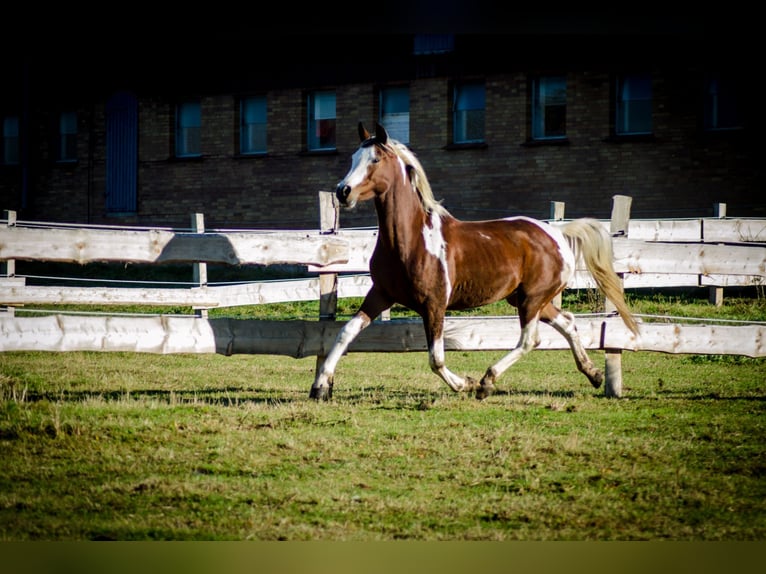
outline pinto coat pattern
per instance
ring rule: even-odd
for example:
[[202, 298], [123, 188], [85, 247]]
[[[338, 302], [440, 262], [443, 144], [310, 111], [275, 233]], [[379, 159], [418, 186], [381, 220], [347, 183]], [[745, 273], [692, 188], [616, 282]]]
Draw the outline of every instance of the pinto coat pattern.
[[[454, 392], [475, 391], [478, 399], [494, 393], [496, 380], [519, 359], [540, 344], [538, 328], [540, 320], [554, 327], [569, 342], [577, 367], [597, 389], [605, 376], [591, 361], [577, 334], [573, 316], [554, 306], [552, 301], [565, 287], [575, 269], [576, 258], [581, 256], [602, 293], [613, 303], [627, 327], [637, 334], [637, 323], [625, 303], [618, 276], [614, 273], [611, 237], [596, 219], [581, 218], [556, 227], [524, 216], [482, 221], [458, 221], [435, 198], [420, 162], [406, 146], [390, 137], [379, 123], [373, 136], [359, 123], [360, 146], [353, 155], [351, 168], [335, 189], [341, 205], [352, 209], [359, 201], [374, 200], [379, 226], [377, 241], [370, 263], [372, 285], [355, 315], [342, 328], [316, 376], [309, 397], [316, 399], [331, 399], [335, 369], [339, 361], [357, 335], [381, 313], [396, 303], [412, 309], [422, 317], [427, 341], [430, 367]], [[443, 335], [445, 311], [480, 307], [504, 299], [518, 309], [521, 328], [519, 343], [486, 371], [480, 381], [454, 373], [446, 366]]]

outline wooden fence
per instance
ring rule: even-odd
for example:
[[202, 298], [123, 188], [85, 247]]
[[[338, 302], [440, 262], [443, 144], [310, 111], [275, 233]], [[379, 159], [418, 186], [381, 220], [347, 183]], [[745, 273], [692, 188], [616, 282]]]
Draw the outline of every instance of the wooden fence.
[[[194, 214], [192, 232], [176, 232], [167, 229], [113, 228], [19, 222], [11, 211], [0, 224], [0, 262], [5, 261], [5, 273], [0, 278], [0, 304], [6, 311], [0, 314], [0, 352], [33, 350], [60, 351], [84, 350], [165, 353], [279, 354], [297, 357], [317, 356], [320, 362], [344, 323], [335, 319], [337, 297], [363, 296], [369, 287], [368, 264], [376, 239], [376, 229], [339, 229], [339, 210], [331, 193], [319, 192], [320, 222], [318, 230], [205, 232], [201, 214]], [[718, 205], [718, 217], [677, 220], [630, 220], [630, 197], [615, 196], [611, 220], [602, 222], [614, 237], [615, 266], [626, 287], [708, 286], [717, 303], [724, 287], [765, 284], [766, 274], [766, 220], [725, 218], [725, 205]], [[766, 356], [766, 327], [760, 324], [642, 322], [640, 337], [634, 336], [616, 316], [577, 316], [577, 327], [586, 348], [607, 350], [607, 394], [620, 395], [619, 353], [623, 350], [675, 353], [734, 354], [755, 357]], [[195, 263], [197, 286], [188, 288], [34, 286], [15, 276], [15, 260], [70, 262]], [[444, 341], [447, 350], [507, 350], [516, 345], [520, 332], [517, 317], [448, 317]], [[348, 351], [398, 352], [426, 350], [425, 336], [419, 319], [378, 320], [358, 337]], [[302, 279], [216, 286], [206, 284], [206, 263], [237, 265], [303, 264], [318, 276]], [[64, 304], [190, 306], [200, 311], [195, 316], [139, 315], [74, 315], [55, 312], [39, 316], [16, 316], [13, 308], [31, 304]], [[320, 300], [320, 320], [273, 321], [207, 317], [207, 309], [278, 302]], [[565, 340], [550, 327], [542, 325], [540, 349], [568, 349]], [[596, 288], [586, 270], [578, 270], [568, 288]], [[552, 203], [550, 224], [563, 222], [563, 203]]]

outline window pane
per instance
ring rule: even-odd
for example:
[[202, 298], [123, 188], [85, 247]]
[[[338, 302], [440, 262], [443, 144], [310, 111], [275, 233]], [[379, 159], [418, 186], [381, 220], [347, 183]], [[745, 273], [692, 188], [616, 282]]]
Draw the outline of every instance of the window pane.
[[473, 83], [456, 86], [454, 98], [453, 133], [453, 143], [475, 143], [484, 141], [485, 113], [485, 88], [484, 84]]
[[201, 146], [200, 142], [201, 130], [201, 103], [196, 102], [185, 102], [178, 105], [177, 110], [176, 141], [176, 156], [183, 157], [197, 156], [201, 155]]
[[413, 45], [413, 54], [418, 55], [447, 53], [454, 50], [454, 35], [435, 35], [415, 35]]
[[240, 123], [240, 153], [244, 154], [261, 153], [265, 153], [267, 149], [267, 124], [266, 120], [267, 116], [266, 96], [245, 97], [241, 102]]
[[732, 129], [741, 127], [741, 119], [738, 107], [739, 89], [735, 78], [719, 74], [707, 76], [705, 86], [705, 98], [704, 121], [705, 129], [712, 130]]
[[647, 134], [652, 132], [652, 83], [650, 74], [627, 75], [618, 79], [615, 126], [616, 134]]
[[393, 87], [381, 89], [381, 112], [380, 123], [385, 127], [391, 138], [406, 144], [409, 143], [409, 87]]
[[566, 78], [562, 76], [539, 77], [533, 84], [532, 121], [532, 135], [534, 139], [562, 138], [566, 136]]
[[8, 116], [3, 119], [2, 163], [5, 165], [17, 165], [19, 162], [19, 121], [17, 116]]
[[456, 99], [455, 106], [456, 110], [468, 110], [485, 109], [485, 90], [483, 85], [475, 84], [468, 84], [459, 87], [456, 94]]
[[59, 138], [58, 161], [73, 161], [77, 159], [77, 112], [62, 112], [59, 117]]
[[308, 139], [307, 144], [309, 150], [335, 149], [336, 145], [335, 128], [336, 100], [335, 91], [323, 91], [310, 94], [308, 100]]

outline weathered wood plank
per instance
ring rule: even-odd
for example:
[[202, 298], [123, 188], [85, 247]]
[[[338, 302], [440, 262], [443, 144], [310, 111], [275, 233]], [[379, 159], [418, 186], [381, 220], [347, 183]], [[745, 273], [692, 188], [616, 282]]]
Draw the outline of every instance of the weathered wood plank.
[[628, 237], [633, 240], [648, 241], [656, 241], [699, 242], [702, 238], [702, 224], [700, 219], [693, 219], [691, 220], [631, 220], [629, 223]]
[[8, 286], [0, 282], [0, 305], [18, 306], [26, 304], [42, 304], [125, 305], [215, 307], [219, 305], [218, 296], [202, 288], [180, 289], [140, 288], [73, 287], [67, 286]]
[[118, 261], [138, 263], [171, 263], [205, 261], [210, 263], [271, 265], [276, 264], [310, 264], [320, 266], [348, 261], [348, 243], [343, 239], [330, 235], [307, 232], [206, 233], [202, 234], [180, 233], [158, 230], [146, 230], [47, 229], [16, 227], [0, 227], [0, 260], [12, 259], [84, 263], [103, 261]]
[[723, 242], [736, 243], [753, 242], [766, 243], [766, 220], [762, 219], [729, 219], [707, 218], [703, 220], [703, 238], [705, 242]]
[[[214, 319], [175, 316], [115, 317], [51, 315], [42, 317], [0, 317], [0, 351], [129, 351], [166, 354], [175, 353], [265, 354], [285, 355], [298, 358], [317, 355], [329, 349], [344, 321], [331, 321]], [[589, 349], [618, 349], [684, 354], [729, 354], [756, 357], [766, 356], [766, 325], [686, 325], [654, 323], [641, 323], [639, 337], [634, 336], [617, 318], [578, 318], [576, 322], [584, 346]], [[505, 350], [514, 347], [520, 335], [518, 317], [449, 317], [445, 326], [445, 349], [450, 350]], [[426, 350], [424, 331], [420, 319], [376, 321], [359, 336], [349, 348], [349, 352], [402, 352]], [[568, 349], [565, 340], [548, 325], [540, 325], [541, 350]]]
[[749, 275], [766, 276], [766, 247], [754, 246], [740, 246], [705, 244], [687, 244], [653, 243], [617, 238], [613, 241], [615, 259], [614, 264], [616, 272], [637, 273], [688, 273], [704, 275], [713, 274]]

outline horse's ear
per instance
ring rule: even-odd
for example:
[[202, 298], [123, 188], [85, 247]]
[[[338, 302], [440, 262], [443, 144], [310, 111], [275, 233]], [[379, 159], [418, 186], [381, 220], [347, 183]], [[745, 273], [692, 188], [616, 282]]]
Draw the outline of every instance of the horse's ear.
[[370, 138], [370, 134], [369, 133], [366, 129], [361, 121], [358, 124], [358, 131], [361, 143], [362, 142], [363, 142]]
[[381, 145], [385, 145], [388, 139], [388, 134], [384, 127], [380, 124], [376, 122], [376, 132], [375, 136], [377, 143]]

